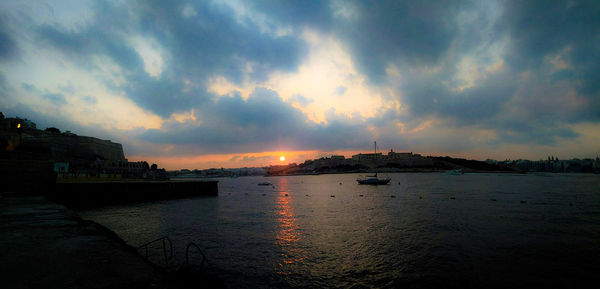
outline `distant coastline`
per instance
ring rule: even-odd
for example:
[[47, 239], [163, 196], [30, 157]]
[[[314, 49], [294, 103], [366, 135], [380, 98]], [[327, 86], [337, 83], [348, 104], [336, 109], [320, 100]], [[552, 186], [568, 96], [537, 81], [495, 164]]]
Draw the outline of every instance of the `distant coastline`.
[[264, 167], [219, 169], [215, 168], [203, 170], [194, 169], [194, 170], [185, 169], [166, 172], [172, 178], [208, 178], [254, 176], [284, 176], [330, 174], [363, 173], [381, 172], [386, 173], [436, 173], [459, 169], [466, 173], [507, 173], [511, 174], [538, 173], [600, 173], [600, 159], [582, 159], [560, 160], [552, 156], [545, 160], [534, 161], [526, 160], [507, 160], [503, 161], [489, 160], [483, 161], [458, 158], [429, 156], [424, 157], [417, 154], [407, 153], [406, 158], [386, 159], [349, 159], [338, 156], [326, 157], [313, 160], [308, 160], [300, 164], [290, 164]]

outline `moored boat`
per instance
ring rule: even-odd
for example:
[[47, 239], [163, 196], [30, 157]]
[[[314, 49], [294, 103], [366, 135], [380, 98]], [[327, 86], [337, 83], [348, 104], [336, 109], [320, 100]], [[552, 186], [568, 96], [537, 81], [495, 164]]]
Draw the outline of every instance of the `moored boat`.
[[[374, 185], [385, 185], [389, 183], [391, 179], [392, 178], [388, 178], [379, 179], [376, 171], [375, 174], [370, 176], [366, 176], [365, 178], [358, 178], [357, 181], [359, 184]], [[377, 155], [377, 146], [375, 141], [374, 144], [374, 155]]]
[[391, 179], [392, 178], [378, 178], [377, 173], [373, 174], [375, 175], [370, 176], [366, 176], [366, 178], [358, 178], [357, 181], [359, 184], [374, 185], [385, 185], [389, 183]]
[[446, 174], [451, 175], [461, 175], [465, 173], [460, 169], [453, 169], [455, 170], [450, 170], [446, 171]]
[[257, 184], [259, 185], [257, 186], [271, 186], [272, 184], [268, 182], [262, 182]]

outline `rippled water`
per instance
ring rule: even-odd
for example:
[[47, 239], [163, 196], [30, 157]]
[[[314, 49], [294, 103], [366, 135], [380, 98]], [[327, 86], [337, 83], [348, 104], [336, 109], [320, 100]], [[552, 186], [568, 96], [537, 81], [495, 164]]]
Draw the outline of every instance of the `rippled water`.
[[[161, 236], [169, 236], [174, 242], [177, 260], [184, 261], [185, 244], [193, 241], [203, 248], [209, 260], [229, 288], [285, 288], [289, 287], [320, 288], [534, 288], [553, 287], [571, 288], [583, 286], [598, 285], [600, 268], [600, 175], [566, 174], [531, 175], [485, 174], [468, 174], [456, 176], [435, 173], [425, 174], [388, 174], [392, 179], [390, 186], [357, 186], [354, 174], [280, 177], [246, 177], [234, 179], [220, 179], [218, 197], [190, 199], [105, 208], [81, 212], [82, 217], [99, 222], [113, 230], [131, 245], [138, 245]], [[256, 185], [265, 181], [273, 183], [274, 187]]]

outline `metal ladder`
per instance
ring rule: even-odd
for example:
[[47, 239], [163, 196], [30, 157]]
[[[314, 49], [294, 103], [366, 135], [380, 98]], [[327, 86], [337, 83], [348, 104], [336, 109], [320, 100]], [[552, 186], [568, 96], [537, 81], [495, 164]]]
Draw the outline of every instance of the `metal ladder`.
[[201, 265], [200, 263], [199, 270], [201, 271], [203, 270], [204, 264], [205, 262], [208, 266], [208, 267], [216, 277], [218, 275], [217, 274], [213, 266], [211, 265], [206, 256], [202, 251], [198, 245], [192, 242], [190, 242], [186, 247], [186, 255], [185, 253], [186, 259], [186, 266], [189, 268], [193, 268], [190, 264], [190, 257], [189, 259], [190, 248], [195, 248], [201, 254], [202, 258]]
[[[169, 261], [173, 258], [173, 248], [172, 243], [169, 237], [164, 236], [146, 243], [142, 245], [137, 247], [137, 250], [144, 249], [145, 249], [145, 256], [146, 260], [149, 260], [148, 253], [148, 249], [149, 245], [150, 245], [157, 242], [162, 241], [162, 245], [163, 253], [165, 264], [165, 269], [168, 269], [169, 265]], [[168, 243], [169, 250], [167, 253], [167, 244]]]

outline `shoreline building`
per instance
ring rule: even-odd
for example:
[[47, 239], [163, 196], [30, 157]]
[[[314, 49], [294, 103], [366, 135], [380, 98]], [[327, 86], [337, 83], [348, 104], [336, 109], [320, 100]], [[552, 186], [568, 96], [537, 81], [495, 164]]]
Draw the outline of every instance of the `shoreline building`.
[[162, 169], [157, 169], [156, 165], [151, 166], [146, 162], [130, 162], [125, 158], [122, 144], [87, 136], [79, 136], [69, 131], [61, 132], [58, 128], [50, 127], [44, 130], [38, 129], [35, 123], [26, 119], [16, 118], [6, 118], [0, 111], [0, 160], [4, 160], [7, 166], [13, 167], [15, 171], [24, 171], [28, 165], [25, 161], [37, 162], [44, 166], [48, 165], [54, 174], [64, 178], [83, 176], [94, 176], [110, 174], [130, 178], [166, 178], [166, 172]]

